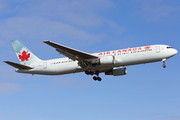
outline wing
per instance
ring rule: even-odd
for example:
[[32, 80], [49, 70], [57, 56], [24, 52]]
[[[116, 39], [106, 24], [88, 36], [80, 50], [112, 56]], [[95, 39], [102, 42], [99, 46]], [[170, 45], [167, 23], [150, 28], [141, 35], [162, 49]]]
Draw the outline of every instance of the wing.
[[8, 61], [3, 61], [6, 63], [16, 68], [21, 69], [33, 69], [33, 68], [28, 66], [16, 63]]
[[87, 67], [89, 63], [90, 65], [92, 61], [98, 59], [98, 57], [85, 52], [84, 52], [74, 49], [58, 44], [50, 41], [42, 41], [45, 43], [55, 48], [59, 53], [64, 55], [70, 59], [74, 60], [73, 61], [77, 60], [79, 65], [84, 68], [85, 67]]

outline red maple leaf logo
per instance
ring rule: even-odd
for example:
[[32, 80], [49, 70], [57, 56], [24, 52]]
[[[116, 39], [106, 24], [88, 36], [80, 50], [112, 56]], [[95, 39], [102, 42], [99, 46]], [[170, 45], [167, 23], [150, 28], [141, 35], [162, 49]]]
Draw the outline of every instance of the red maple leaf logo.
[[151, 48], [149, 47], [151, 46], [146, 46], [145, 48], [146, 50]]
[[19, 56], [19, 60], [20, 58], [21, 62], [26, 61], [30, 60], [28, 58], [30, 57], [30, 53], [26, 54], [28, 53], [25, 51], [23, 51], [21, 56], [20, 54]]

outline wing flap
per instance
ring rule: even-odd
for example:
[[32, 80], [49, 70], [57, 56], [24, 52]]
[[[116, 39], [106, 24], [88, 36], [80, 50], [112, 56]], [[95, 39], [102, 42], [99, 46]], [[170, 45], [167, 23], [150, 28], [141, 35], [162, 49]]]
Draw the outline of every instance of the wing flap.
[[33, 69], [33, 68], [28, 66], [16, 63], [8, 61], [3, 61], [6, 63], [16, 68], [21, 69]]

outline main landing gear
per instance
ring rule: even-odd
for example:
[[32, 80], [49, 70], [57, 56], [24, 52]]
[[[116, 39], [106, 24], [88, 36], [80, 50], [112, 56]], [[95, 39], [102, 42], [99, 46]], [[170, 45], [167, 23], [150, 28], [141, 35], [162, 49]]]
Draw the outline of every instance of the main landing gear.
[[163, 60], [163, 66], [162, 64], [163, 68], [166, 68], [166, 65], [167, 59], [163, 59], [162, 62]]
[[[95, 80], [95, 81], [98, 80], [99, 81], [103, 80], [100, 77], [98, 77], [99, 76], [99, 72], [94, 72], [90, 70], [87, 70], [85, 72], [87, 75], [94, 75], [95, 74], [96, 76], [93, 77], [93, 80]], [[97, 76], [97, 77], [96, 77]]]
[[97, 76], [98, 77], [94, 76], [93, 78], [96, 82], [96, 80], [101, 81], [102, 79], [101, 78]]

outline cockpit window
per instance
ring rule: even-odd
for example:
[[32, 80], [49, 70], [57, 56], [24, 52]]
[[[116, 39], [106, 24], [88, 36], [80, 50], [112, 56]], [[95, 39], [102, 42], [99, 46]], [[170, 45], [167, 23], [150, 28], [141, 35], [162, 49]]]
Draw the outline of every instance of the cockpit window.
[[167, 49], [173, 48], [169, 46], [168, 45]]

